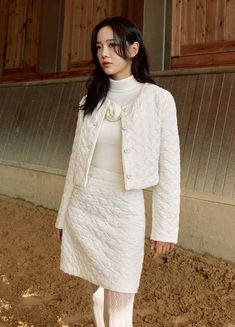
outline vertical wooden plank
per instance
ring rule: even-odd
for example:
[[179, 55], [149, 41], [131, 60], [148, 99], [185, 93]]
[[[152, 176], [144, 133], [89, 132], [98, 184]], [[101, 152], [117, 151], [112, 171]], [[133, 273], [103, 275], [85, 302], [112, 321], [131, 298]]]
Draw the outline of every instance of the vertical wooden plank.
[[206, 20], [206, 0], [196, 0], [196, 17], [195, 15], [196, 34], [195, 43], [203, 43], [205, 42], [205, 38]]
[[96, 2], [95, 0], [96, 8], [96, 20], [94, 21], [98, 22], [96, 21], [101, 21], [101, 17], [103, 17], [102, 14], [102, 0], [97, 0]]
[[35, 66], [37, 61], [38, 55], [39, 42], [35, 43], [35, 39], [39, 40], [39, 28], [40, 12], [37, 11], [40, 4], [41, 0], [34, 1], [32, 0], [14, 0], [9, 3], [9, 14], [8, 35], [6, 47], [6, 64], [5, 68], [10, 69]]
[[215, 1], [210, 0], [206, 1], [206, 27], [205, 42], [212, 42], [215, 40], [216, 24], [216, 16], [217, 12], [216, 1]]
[[6, 69], [11, 68], [13, 64], [12, 61], [12, 50], [14, 42], [13, 35], [14, 25], [15, 19], [14, 21], [15, 7], [15, 2], [16, 0], [9, 2], [9, 10], [8, 29], [6, 45], [6, 54], [5, 67]]
[[[188, 6], [188, 2], [186, 1], [182, 1], [182, 10], [181, 27], [181, 45], [185, 45], [188, 44], [188, 40], [187, 38], [188, 34], [187, 27], [188, 11], [187, 4]], [[171, 27], [174, 28], [174, 26]]]
[[224, 24], [224, 40], [235, 40], [235, 1], [233, 0], [229, 0], [225, 2], [224, 19], [225, 17]]
[[[118, 1], [113, 1], [113, 7], [112, 16], [116, 16], [123, 15], [124, 11], [123, 13], [123, 9], [124, 9], [122, 4], [122, 0], [116, 0]], [[138, 3], [138, 6], [142, 4]]]
[[138, 7], [135, 0], [131, 0], [127, 1], [123, 0], [124, 1], [120, 1], [120, 7], [121, 5], [120, 11], [123, 16], [127, 17], [137, 25], [142, 32], [143, 30], [143, 25], [144, 7], [144, 0], [139, 0], [138, 2]]
[[17, 0], [16, 3], [16, 8], [15, 19], [14, 40], [14, 50], [12, 54], [13, 58], [13, 67], [11, 68], [16, 68], [20, 67], [20, 62], [22, 47], [22, 40], [20, 37], [19, 33], [23, 26], [22, 22], [23, 20], [22, 14], [24, 10], [25, 2], [28, 0], [22, 0], [24, 1]]
[[171, 56], [178, 56], [180, 55], [181, 39], [181, 29], [182, 9], [182, 1], [180, 0], [173, 0], [172, 3], [172, 35], [171, 52]]
[[83, 60], [87, 60], [91, 58], [90, 45], [91, 41], [92, 23], [91, 16], [92, 14], [94, 1], [93, 0], [90, 2], [90, 6], [86, 8], [86, 38], [84, 41], [84, 49]]
[[108, 0], [104, 0], [103, 4], [104, 8], [104, 11], [102, 19], [108, 17], [110, 17], [116, 15], [115, 8], [115, 2], [113, 0], [109, 1]]
[[217, 7], [216, 24], [216, 28], [215, 41], [223, 41], [224, 39], [224, 33], [225, 15], [225, 6], [226, 0], [216, 0]]
[[24, 39], [22, 50], [22, 67], [28, 67], [33, 66], [34, 58], [34, 48], [36, 48], [36, 46], [33, 42], [32, 38], [32, 34], [34, 29], [33, 5], [32, 1], [28, 0], [27, 0], [25, 4], [23, 19], [22, 23], [22, 27], [23, 41]]
[[0, 78], [3, 74], [3, 72], [5, 61], [5, 48], [7, 40], [7, 33], [8, 21], [9, 1], [5, 0], [1, 0], [3, 1], [0, 1], [0, 18], [1, 16], [0, 23]]
[[34, 63], [36, 67], [36, 71], [38, 72], [39, 66], [39, 61], [40, 39], [40, 34], [42, 18], [42, 1], [44, 0], [38, 0], [35, 5], [33, 18], [34, 24], [34, 26], [32, 38], [32, 46], [34, 50], [34, 56], [35, 60]]
[[[72, 4], [72, 11], [71, 30], [71, 37], [70, 54], [70, 58], [69, 63], [76, 61], [76, 57], [78, 53], [76, 51], [76, 43], [77, 43], [80, 36], [79, 26], [81, 17], [81, 7], [82, 5], [81, 0], [74, 0]], [[82, 41], [80, 38], [81, 45], [82, 47]]]
[[76, 48], [73, 50], [77, 51], [78, 48], [79, 50], [79, 41], [80, 43], [80, 54], [75, 60], [75, 62], [78, 62], [80, 60], [82, 61], [84, 58], [85, 49], [84, 48], [84, 44], [87, 37], [86, 24], [87, 24], [86, 17], [87, 8], [90, 4], [90, 0], [85, 4], [82, 0], [80, 4], [81, 5], [80, 9], [80, 13], [78, 23], [78, 32], [79, 38], [78, 36], [77, 41]]
[[[88, 27], [89, 21], [89, 11], [93, 9], [92, 8], [91, 6], [93, 1], [89, 0], [89, 5], [83, 6], [83, 11], [81, 19], [81, 30], [80, 28], [81, 37], [83, 36], [82, 42], [83, 46], [81, 47], [80, 45], [80, 49], [82, 49], [81, 56], [78, 58], [83, 61], [87, 60], [90, 55], [87, 46], [88, 40], [90, 36], [89, 35], [89, 31]], [[79, 41], [78, 43], [78, 49], [79, 47]]]
[[[20, 9], [22, 10], [21, 17], [22, 17], [21, 20], [20, 32], [19, 30], [20, 35], [19, 36], [21, 40], [21, 44], [20, 67], [27, 66], [27, 65], [25, 62], [25, 48], [27, 44], [26, 35], [26, 31], [25, 26], [27, 26], [27, 22], [29, 18], [28, 18], [27, 14], [28, 10], [28, 4], [29, 0], [27, 0], [26, 2], [25, 0], [24, 6]], [[32, 48], [36, 48], [32, 45], [31, 46]], [[32, 29], [33, 31], [33, 28]]]
[[61, 71], [67, 71], [68, 69], [69, 60], [70, 56], [71, 34], [71, 30], [72, 12], [72, 0], [67, 0], [65, 1], [64, 18], [63, 39], [62, 42], [61, 61], [61, 66], [60, 64]]
[[[124, 0], [120, 0], [116, 1], [112, 0], [89, 0], [85, 2], [81, 0], [70, 0], [67, 2], [66, 0], [63, 43], [61, 65], [62, 69], [66, 67], [66, 57], [67, 59], [67, 70], [70, 63], [72, 67], [76, 67], [81, 61], [81, 65], [84, 61], [91, 60], [90, 46], [91, 32], [94, 26], [103, 19], [108, 16], [121, 15], [124, 13], [124, 8], [126, 8], [126, 4], [124, 7]], [[72, 18], [68, 21], [68, 11], [70, 10]], [[68, 37], [70, 37], [70, 42], [68, 41]], [[66, 52], [69, 52], [69, 55], [66, 55]]]
[[16, 33], [18, 21], [18, 1], [16, 0], [12, 3], [14, 5], [11, 17], [12, 21], [11, 28], [11, 43], [9, 47], [9, 68], [15, 68], [15, 58], [14, 54], [16, 53], [16, 44], [17, 46], [16, 37]]
[[16, 25], [14, 33], [15, 37], [15, 47], [14, 58], [15, 62], [14, 64], [14, 68], [19, 67], [21, 59], [22, 44], [22, 40], [20, 37], [21, 32], [22, 34], [23, 22], [22, 24], [23, 19], [22, 14], [24, 10], [23, 9], [27, 0], [23, 0], [21, 3], [19, 0], [17, 2], [17, 9], [15, 18], [16, 24]]
[[188, 45], [193, 44], [195, 44], [196, 36], [196, 0], [188, 0], [187, 9], [187, 43]]

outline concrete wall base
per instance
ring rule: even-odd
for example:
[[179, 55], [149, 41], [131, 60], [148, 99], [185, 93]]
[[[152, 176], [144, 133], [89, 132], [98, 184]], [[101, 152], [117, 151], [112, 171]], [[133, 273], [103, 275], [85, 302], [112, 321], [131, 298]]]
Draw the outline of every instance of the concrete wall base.
[[195, 199], [183, 196], [181, 202], [181, 224], [179, 242], [183, 247], [194, 250], [201, 253], [208, 253], [217, 257], [219, 257], [229, 261], [235, 262], [235, 239], [234, 235], [235, 227], [235, 206], [233, 205], [219, 203], [197, 199]]
[[11, 197], [23, 199], [31, 202], [37, 205], [40, 205], [47, 208], [57, 210], [60, 203], [63, 190], [65, 177], [60, 175], [53, 174], [39, 171], [21, 168], [8, 166], [4, 165], [0, 165], [0, 194], [6, 195]]
[[[235, 263], [235, 239], [234, 235], [235, 225], [235, 206], [233, 205], [218, 203], [196, 198], [188, 197], [183, 195], [181, 198], [181, 216], [180, 225], [179, 244], [185, 248], [193, 250], [202, 253], [208, 253], [215, 256]], [[58, 210], [63, 190], [65, 177], [60, 175], [21, 168], [0, 165], [0, 193], [8, 196], [22, 199], [51, 209]], [[152, 192], [150, 188], [144, 191], [146, 211], [146, 236], [149, 237], [151, 229], [151, 204]]]
[[[207, 253], [222, 259], [233, 262], [235, 263], [235, 239], [234, 235], [235, 227], [235, 205], [219, 203], [213, 201], [209, 201], [202, 199], [194, 198], [183, 195], [181, 198], [181, 207], [180, 220], [179, 245], [187, 249], [193, 250], [202, 254]], [[149, 237], [151, 228], [151, 201], [152, 193], [149, 189], [145, 191], [146, 214], [147, 224], [146, 233]]]

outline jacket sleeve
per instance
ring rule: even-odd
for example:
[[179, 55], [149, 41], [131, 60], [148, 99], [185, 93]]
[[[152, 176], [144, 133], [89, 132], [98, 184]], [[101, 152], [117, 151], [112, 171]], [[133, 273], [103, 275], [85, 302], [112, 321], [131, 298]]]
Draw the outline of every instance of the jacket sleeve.
[[[69, 201], [70, 200], [74, 185], [75, 162], [76, 150], [76, 148], [82, 124], [84, 111], [80, 109], [79, 109], [77, 122], [74, 140], [73, 142], [72, 151], [70, 158], [67, 172], [65, 180], [64, 189], [58, 213], [57, 218], [55, 225], [56, 228], [61, 229], [63, 228], [64, 219], [65, 217]], [[84, 97], [79, 104], [81, 105], [84, 100]]]
[[159, 183], [153, 188], [152, 199], [152, 224], [151, 239], [153, 240], [176, 243], [178, 239], [180, 202], [180, 152], [178, 128], [175, 102], [172, 95], [166, 90], [166, 95], [160, 110], [161, 123], [160, 140], [159, 174]]

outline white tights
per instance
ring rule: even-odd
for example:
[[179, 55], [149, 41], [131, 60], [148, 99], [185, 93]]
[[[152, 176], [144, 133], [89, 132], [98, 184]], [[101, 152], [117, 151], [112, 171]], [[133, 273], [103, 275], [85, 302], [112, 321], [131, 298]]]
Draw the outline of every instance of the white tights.
[[93, 311], [96, 327], [133, 327], [133, 309], [135, 293], [124, 293], [116, 292], [99, 287], [95, 286], [96, 285], [91, 284], [92, 291]]

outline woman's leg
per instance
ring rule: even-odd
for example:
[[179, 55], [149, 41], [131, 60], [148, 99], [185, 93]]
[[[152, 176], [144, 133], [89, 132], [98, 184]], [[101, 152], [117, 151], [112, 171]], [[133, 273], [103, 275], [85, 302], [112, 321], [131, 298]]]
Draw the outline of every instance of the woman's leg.
[[93, 313], [96, 327], [105, 327], [103, 316], [104, 312], [104, 289], [93, 284], [90, 284], [92, 295]]
[[133, 310], [135, 293], [121, 293], [108, 290], [104, 288], [104, 317], [105, 327], [133, 327]]

